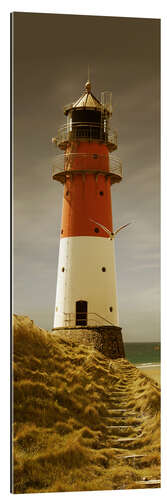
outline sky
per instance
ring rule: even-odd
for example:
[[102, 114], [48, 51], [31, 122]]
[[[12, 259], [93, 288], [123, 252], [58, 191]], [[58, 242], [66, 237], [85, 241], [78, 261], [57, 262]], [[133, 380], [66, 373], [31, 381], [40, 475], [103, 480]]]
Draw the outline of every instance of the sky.
[[160, 125], [160, 20], [47, 14], [29, 14], [15, 13], [14, 18], [14, 36], [13, 40], [14, 58], [14, 140], [13, 203], [14, 232], [13, 243], [14, 265], [14, 304], [13, 309], [16, 314], [28, 315], [41, 327], [51, 329], [53, 325], [63, 188], [59, 183], [52, 181], [51, 172], [55, 156], [61, 152], [51, 144], [51, 138], [56, 135], [57, 130], [65, 121], [63, 106], [75, 100], [82, 94], [87, 77], [89, 64], [93, 94], [99, 99], [101, 91], [112, 91], [113, 101], [112, 128], [117, 130], [119, 143], [118, 154], [123, 164], [123, 182], [112, 186], [112, 197], [114, 229], [130, 221], [134, 222], [127, 230], [120, 232], [115, 240], [118, 297], [120, 324], [125, 342], [159, 341], [160, 279], [159, 275], [160, 191], [160, 147], [159, 143]]

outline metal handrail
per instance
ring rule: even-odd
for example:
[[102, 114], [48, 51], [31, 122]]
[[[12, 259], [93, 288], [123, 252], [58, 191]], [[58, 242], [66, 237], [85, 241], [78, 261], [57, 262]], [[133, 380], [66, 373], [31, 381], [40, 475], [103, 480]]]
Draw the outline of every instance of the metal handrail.
[[[113, 326], [113, 323], [108, 320], [99, 314], [94, 312], [91, 312], [87, 313], [87, 317], [88, 318], [89, 318], [91, 314], [92, 315], [93, 315], [99, 318], [112, 326]], [[63, 315], [68, 316], [67, 320], [66, 319], [64, 320], [69, 322], [69, 321], [76, 320], [76, 314], [74, 313], [64, 313], [66, 312], [60, 314], [65, 314]], [[85, 315], [86, 313], [82, 312], [77, 313], [80, 315]], [[91, 321], [96, 321], [96, 319], [90, 318]], [[84, 326], [89, 326], [88, 322], [87, 325]]]

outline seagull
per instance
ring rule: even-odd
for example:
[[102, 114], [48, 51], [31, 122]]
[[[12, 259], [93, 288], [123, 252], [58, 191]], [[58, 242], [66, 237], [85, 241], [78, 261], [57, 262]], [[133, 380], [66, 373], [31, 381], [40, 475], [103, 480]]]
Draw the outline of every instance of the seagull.
[[109, 235], [109, 239], [112, 240], [116, 235], [119, 231], [131, 224], [131, 222], [124, 225], [119, 228], [114, 232], [112, 232], [107, 228], [103, 225], [92, 219], [88, 219], [92, 222], [96, 224], [100, 227]]

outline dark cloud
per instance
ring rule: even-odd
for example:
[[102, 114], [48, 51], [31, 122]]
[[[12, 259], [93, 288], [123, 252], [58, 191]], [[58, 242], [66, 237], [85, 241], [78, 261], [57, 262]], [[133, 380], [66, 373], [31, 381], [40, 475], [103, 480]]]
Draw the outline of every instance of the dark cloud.
[[120, 234], [116, 242], [116, 253], [120, 322], [124, 329], [126, 340], [159, 340], [159, 127], [159, 76], [160, 70], [159, 43], [160, 21], [156, 20], [46, 14], [31, 14], [15, 13], [14, 18], [14, 121], [15, 125], [14, 196], [14, 270], [14, 309], [16, 313], [28, 314], [41, 326], [51, 328], [54, 308], [61, 214], [62, 186], [51, 180], [51, 168], [56, 152], [51, 144], [51, 137], [55, 135], [58, 127], [64, 122], [63, 106], [79, 97], [86, 81], [88, 64], [90, 65], [93, 91], [98, 98], [102, 90], [111, 90], [113, 94], [113, 128], [119, 129], [119, 154], [123, 163], [124, 180], [121, 184], [113, 186], [112, 193], [114, 220], [115, 227], [130, 221], [136, 221], [128, 229]]

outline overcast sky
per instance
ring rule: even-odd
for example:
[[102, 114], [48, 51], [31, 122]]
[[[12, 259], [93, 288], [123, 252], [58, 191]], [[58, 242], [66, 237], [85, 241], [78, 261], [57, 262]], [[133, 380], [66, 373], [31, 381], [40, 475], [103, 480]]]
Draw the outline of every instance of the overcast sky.
[[64, 123], [63, 106], [80, 97], [87, 79], [87, 69], [89, 63], [91, 73], [92, 91], [98, 99], [102, 90], [113, 91], [113, 128], [118, 130], [119, 147], [118, 152], [123, 164], [123, 182], [112, 187], [112, 195], [114, 228], [130, 221], [136, 221], [128, 229], [119, 233], [116, 240], [116, 260], [119, 312], [124, 341], [159, 341], [159, 233], [160, 229], [159, 216], [159, 202], [160, 156], [159, 152], [160, 64], [159, 49], [160, 27], [159, 20], [43, 14], [18, 14], [14, 15], [14, 313], [28, 315], [41, 327], [51, 329], [53, 324], [63, 187], [51, 179], [51, 169], [55, 155], [61, 152], [51, 145], [51, 138], [56, 135], [57, 128]]

